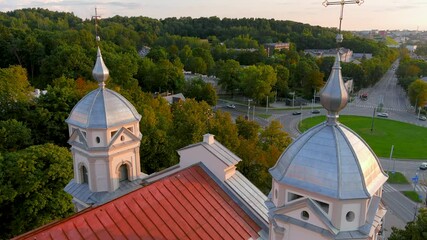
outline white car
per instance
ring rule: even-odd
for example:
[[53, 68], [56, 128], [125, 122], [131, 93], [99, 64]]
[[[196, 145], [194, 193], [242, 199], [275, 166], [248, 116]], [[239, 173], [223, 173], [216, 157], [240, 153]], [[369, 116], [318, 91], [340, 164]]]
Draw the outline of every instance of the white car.
[[425, 116], [420, 116], [418, 119], [422, 121], [426, 121], [427, 119], [427, 117]]
[[389, 118], [387, 117], [389, 116], [388, 113], [383, 112], [378, 112], [377, 115], [379, 117]]
[[236, 108], [234, 104], [227, 104], [227, 108], [230, 108], [235, 109]]

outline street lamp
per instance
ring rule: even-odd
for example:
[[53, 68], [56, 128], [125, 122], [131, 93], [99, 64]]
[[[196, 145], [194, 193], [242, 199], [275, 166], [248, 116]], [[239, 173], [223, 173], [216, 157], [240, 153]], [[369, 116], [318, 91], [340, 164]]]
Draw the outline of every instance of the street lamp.
[[248, 121], [249, 120], [249, 116], [250, 112], [249, 114], [250, 107], [250, 103], [252, 100], [253, 99], [248, 99], [248, 104], [247, 117]]
[[290, 93], [293, 97], [292, 100], [292, 107], [294, 107], [295, 97], [295, 91]]
[[372, 117], [371, 128], [371, 134], [373, 132], [374, 128], [374, 122], [375, 116], [376, 108], [374, 108]]

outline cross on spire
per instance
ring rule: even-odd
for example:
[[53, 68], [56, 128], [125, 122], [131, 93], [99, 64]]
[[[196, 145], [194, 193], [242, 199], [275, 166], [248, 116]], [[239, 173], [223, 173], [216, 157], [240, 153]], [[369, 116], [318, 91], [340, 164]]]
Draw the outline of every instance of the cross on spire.
[[95, 8], [95, 16], [91, 16], [93, 17], [91, 18], [95, 20], [95, 28], [96, 42], [98, 46], [98, 42], [100, 41], [100, 38], [98, 34], [98, 19], [102, 18], [100, 17], [102, 16], [98, 15], [97, 10], [97, 8]]
[[349, 4], [356, 4], [360, 5], [364, 3], [364, 0], [347, 0], [331, 1], [325, 0], [322, 4], [326, 7], [330, 5], [341, 5], [341, 9], [339, 27], [339, 34], [337, 35], [337, 39], [336, 39], [338, 43], [342, 42], [343, 38], [342, 34], [341, 33], [341, 28], [343, 16], [344, 5]]

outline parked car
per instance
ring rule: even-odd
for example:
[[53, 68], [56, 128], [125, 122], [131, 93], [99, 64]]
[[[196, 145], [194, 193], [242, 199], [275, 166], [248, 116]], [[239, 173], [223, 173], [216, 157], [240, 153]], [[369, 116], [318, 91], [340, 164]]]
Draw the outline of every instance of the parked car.
[[426, 121], [427, 119], [427, 117], [425, 116], [420, 116], [418, 119], [422, 121]]
[[419, 169], [424, 170], [426, 170], [427, 168], [427, 162], [423, 162], [419, 167]]
[[230, 108], [235, 109], [236, 108], [234, 104], [227, 104], [227, 108]]
[[315, 114], [319, 114], [320, 112], [320, 110], [316, 109], [315, 109], [310, 113]]
[[301, 115], [301, 112], [293, 112], [292, 115]]
[[378, 112], [377, 115], [379, 117], [389, 118], [387, 117], [389, 116], [388, 113], [383, 112]]

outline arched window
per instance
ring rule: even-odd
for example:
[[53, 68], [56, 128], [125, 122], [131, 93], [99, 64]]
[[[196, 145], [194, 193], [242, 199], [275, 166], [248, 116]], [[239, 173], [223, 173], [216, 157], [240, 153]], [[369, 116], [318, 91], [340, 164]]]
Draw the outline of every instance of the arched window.
[[81, 166], [81, 172], [80, 170], [81, 175], [81, 179], [82, 183], [87, 183], [87, 185], [89, 180], [88, 176], [88, 172], [85, 166]]
[[126, 164], [124, 164], [120, 166], [119, 171], [119, 179], [120, 183], [122, 181], [128, 180], [128, 168]]
[[302, 211], [301, 214], [301, 218], [304, 220], [308, 220], [309, 218], [309, 213], [306, 211]]

